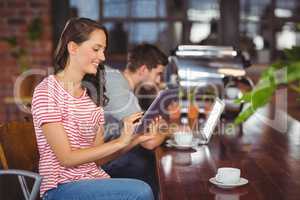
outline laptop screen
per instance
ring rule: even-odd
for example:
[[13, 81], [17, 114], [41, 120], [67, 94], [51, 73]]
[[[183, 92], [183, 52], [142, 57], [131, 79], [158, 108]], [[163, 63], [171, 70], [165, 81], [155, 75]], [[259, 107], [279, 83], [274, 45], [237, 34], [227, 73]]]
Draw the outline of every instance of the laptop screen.
[[206, 140], [209, 140], [211, 136], [213, 133], [214, 129], [217, 124], [218, 121], [220, 117], [222, 112], [223, 112], [225, 105], [223, 101], [216, 97], [214, 105], [209, 115], [204, 127], [203, 131], [204, 137], [205, 135]]

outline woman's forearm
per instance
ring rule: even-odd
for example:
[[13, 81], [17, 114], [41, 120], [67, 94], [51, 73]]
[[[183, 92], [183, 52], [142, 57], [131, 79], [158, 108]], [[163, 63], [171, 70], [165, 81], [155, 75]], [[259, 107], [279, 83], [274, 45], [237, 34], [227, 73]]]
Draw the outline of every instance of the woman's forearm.
[[48, 143], [56, 156], [61, 165], [67, 167], [73, 167], [82, 164], [90, 162], [94, 162], [98, 160], [106, 157], [111, 154], [114, 154], [129, 144], [120, 138], [107, 143], [96, 142], [94, 146], [88, 148], [82, 149], [75, 149], [70, 145], [69, 140], [65, 131], [61, 123], [50, 123], [42, 126], [43, 131]]
[[103, 159], [118, 152], [119, 151], [124, 148], [124, 144], [121, 142], [117, 140], [102, 144], [92, 147], [85, 149], [72, 150], [67, 156], [60, 160], [61, 164], [66, 167], [71, 167], [90, 162], [95, 162], [95, 161]]

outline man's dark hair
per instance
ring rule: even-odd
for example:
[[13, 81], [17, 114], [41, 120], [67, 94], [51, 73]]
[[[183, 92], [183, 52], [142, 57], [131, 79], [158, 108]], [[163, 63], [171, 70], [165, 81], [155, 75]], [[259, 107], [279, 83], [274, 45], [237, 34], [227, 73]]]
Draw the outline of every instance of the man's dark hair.
[[154, 45], [144, 43], [136, 46], [131, 50], [129, 51], [127, 59], [127, 67], [131, 72], [135, 72], [137, 69], [143, 65], [147, 65], [145, 66], [150, 70], [157, 67], [157, 65], [164, 65], [164, 66], [168, 64], [168, 59], [166, 55]]

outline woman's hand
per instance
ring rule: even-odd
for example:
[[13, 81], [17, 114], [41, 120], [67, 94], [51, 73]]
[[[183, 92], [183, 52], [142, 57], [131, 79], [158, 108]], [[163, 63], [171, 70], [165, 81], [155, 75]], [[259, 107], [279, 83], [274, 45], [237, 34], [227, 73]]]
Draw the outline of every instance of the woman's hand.
[[157, 117], [153, 120], [149, 126], [149, 133], [152, 134], [164, 134], [168, 135], [169, 131], [168, 123], [160, 116]]
[[138, 136], [138, 139], [139, 143], [142, 143], [155, 139], [158, 134], [161, 134], [160, 131], [161, 122], [164, 121], [160, 115], [159, 117], [157, 117], [153, 120], [152, 121], [149, 125], [149, 130], [145, 133]]
[[145, 148], [151, 150], [155, 149], [158, 145], [159, 147], [169, 135], [168, 132], [168, 125], [164, 119], [160, 116], [156, 118], [155, 118], [149, 126], [149, 130], [145, 135], [144, 133], [145, 141], [139, 143]]
[[138, 120], [142, 117], [143, 113], [144, 112], [139, 112], [137, 113], [131, 114], [131, 115], [124, 118], [123, 121], [123, 125], [124, 123], [123, 129], [121, 133], [121, 135], [119, 139], [124, 145], [125, 146], [127, 146], [131, 142], [134, 137], [133, 135], [134, 129], [136, 125]]

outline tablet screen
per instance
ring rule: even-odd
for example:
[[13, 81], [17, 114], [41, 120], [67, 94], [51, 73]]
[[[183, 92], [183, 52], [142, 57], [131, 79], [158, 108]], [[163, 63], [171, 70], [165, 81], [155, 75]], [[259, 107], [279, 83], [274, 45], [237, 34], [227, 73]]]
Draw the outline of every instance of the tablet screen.
[[167, 110], [167, 106], [173, 101], [178, 101], [178, 88], [173, 88], [175, 89], [166, 89], [159, 92], [159, 93], [148, 109], [144, 114], [140, 122], [136, 127], [134, 133], [137, 134], [141, 133], [145, 133], [149, 124], [151, 123], [154, 118], [160, 115], [165, 119], [168, 114]]

